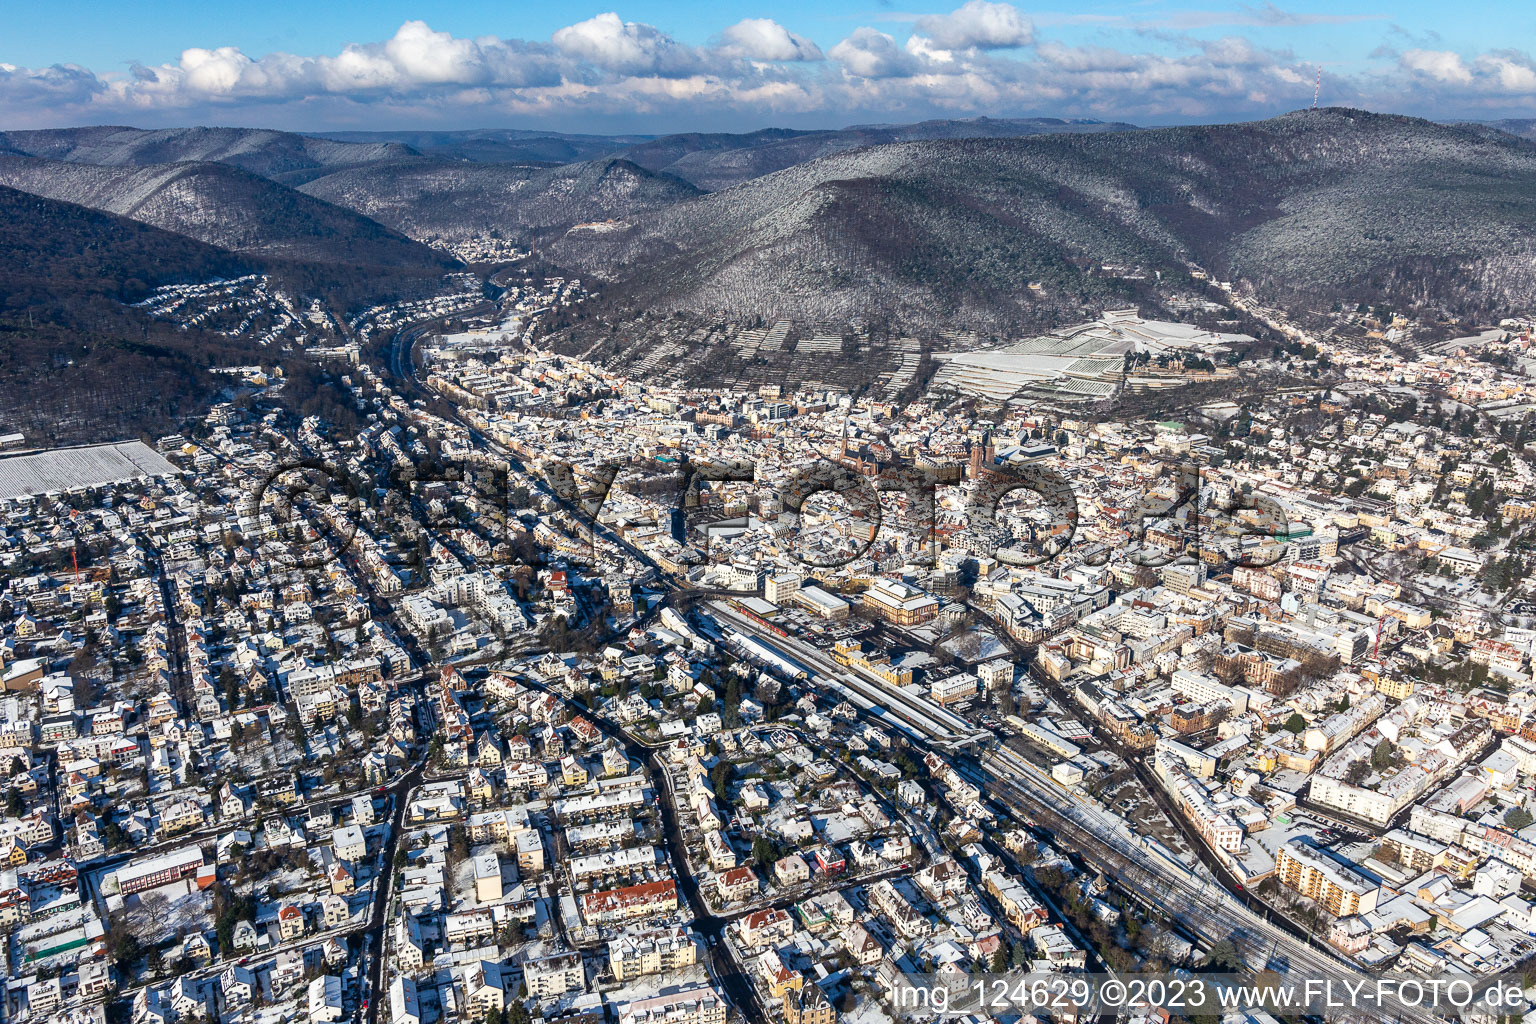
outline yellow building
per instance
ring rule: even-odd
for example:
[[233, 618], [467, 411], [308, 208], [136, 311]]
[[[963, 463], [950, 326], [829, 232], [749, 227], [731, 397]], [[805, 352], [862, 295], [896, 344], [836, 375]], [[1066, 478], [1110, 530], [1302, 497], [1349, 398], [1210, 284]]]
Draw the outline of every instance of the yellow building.
[[562, 780], [565, 785], [571, 787], [583, 785], [589, 780], [589, 774], [579, 761], [574, 756], [568, 755], [560, 761], [562, 776]]
[[785, 996], [783, 1004], [785, 1024], [836, 1024], [837, 1014], [821, 988], [814, 983]]
[[835, 663], [852, 669], [869, 678], [888, 686], [903, 687], [912, 684], [913, 674], [911, 669], [892, 664], [888, 655], [882, 652], [866, 652], [859, 641], [845, 638], [834, 645], [831, 656]]

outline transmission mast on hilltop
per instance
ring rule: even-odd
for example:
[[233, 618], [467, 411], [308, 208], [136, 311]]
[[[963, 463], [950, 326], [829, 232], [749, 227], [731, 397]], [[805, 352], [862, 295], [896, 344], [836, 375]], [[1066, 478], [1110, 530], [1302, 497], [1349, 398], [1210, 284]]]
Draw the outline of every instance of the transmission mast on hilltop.
[[1311, 108], [1316, 110], [1320, 93], [1321, 73], [1321, 65], [1317, 65], [1316, 70], [1316, 75], [1314, 91], [1314, 95]]

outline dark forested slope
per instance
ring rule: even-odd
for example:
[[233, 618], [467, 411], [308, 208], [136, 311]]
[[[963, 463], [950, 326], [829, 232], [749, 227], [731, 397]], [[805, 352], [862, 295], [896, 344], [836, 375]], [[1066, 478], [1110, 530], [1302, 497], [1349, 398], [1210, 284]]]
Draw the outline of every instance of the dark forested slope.
[[83, 441], [116, 438], [167, 429], [214, 391], [205, 367], [251, 356], [218, 336], [155, 321], [126, 305], [162, 284], [237, 276], [255, 269], [246, 259], [162, 229], [0, 186], [0, 428], [25, 432], [31, 440]]

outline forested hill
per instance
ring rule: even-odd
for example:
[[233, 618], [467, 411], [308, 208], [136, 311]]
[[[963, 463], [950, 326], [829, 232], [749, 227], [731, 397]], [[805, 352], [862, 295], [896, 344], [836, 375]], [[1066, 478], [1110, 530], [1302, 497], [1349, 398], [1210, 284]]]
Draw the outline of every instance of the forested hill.
[[214, 389], [205, 367], [249, 358], [249, 353], [218, 336], [155, 321], [126, 305], [160, 284], [239, 276], [255, 269], [247, 259], [176, 234], [86, 208], [0, 187], [0, 412], [0, 429], [25, 432], [33, 439], [94, 440], [170, 428], [179, 416], [198, 407]]
[[1411, 315], [1483, 321], [1527, 309], [1536, 290], [1536, 148], [1526, 123], [1453, 124], [1329, 107], [1250, 123], [1141, 129], [1126, 124], [1022, 119], [607, 138], [505, 130], [366, 134], [337, 140], [262, 130], [89, 128], [0, 133], [0, 184], [26, 190], [0, 192], [0, 427], [71, 438], [121, 435], [124, 424], [165, 425], [210, 393], [200, 366], [251, 357], [226, 339], [152, 322], [121, 302], [167, 281], [203, 281], [257, 269], [286, 294], [338, 317], [400, 298], [439, 293], [463, 265], [428, 243], [535, 242], [540, 262], [600, 285], [595, 331], [638, 314], [682, 312], [734, 320], [782, 317], [836, 328], [863, 320], [912, 334], [967, 328], [998, 336], [1097, 316], [1105, 306], [1198, 309], [1210, 278], [1231, 283], [1233, 293], [1300, 315], [1338, 303], [1381, 303]]
[[699, 195], [697, 187], [671, 175], [652, 173], [624, 159], [603, 159], [557, 166], [433, 160], [404, 162], [351, 169], [322, 177], [300, 187], [304, 193], [371, 219], [414, 238], [460, 239], [494, 234], [509, 238], [527, 238], [533, 232], [638, 215]]
[[0, 155], [0, 184], [130, 218], [224, 248], [254, 255], [289, 260], [309, 260], [357, 267], [445, 271], [454, 261], [368, 218], [237, 167], [217, 162], [109, 166]]
[[354, 143], [271, 130], [222, 127], [189, 127], [146, 130], [120, 126], [96, 126], [76, 128], [0, 132], [0, 151], [80, 164], [121, 167], [192, 162], [221, 162], [290, 186], [349, 167], [402, 159], [415, 153], [408, 145], [382, 140]]
[[1341, 109], [1319, 109], [1253, 123], [1110, 132], [926, 141], [870, 147], [819, 159], [633, 217], [599, 231], [573, 229], [546, 249], [553, 258], [607, 281], [609, 301], [637, 309], [842, 321], [858, 316], [884, 316], [919, 330], [962, 325], [1005, 331], [1023, 322], [1060, 321], [1126, 298], [1100, 269], [1107, 263], [1136, 269], [1147, 278], [1202, 269], [1271, 304], [1299, 311], [1335, 301], [1390, 303], [1394, 308], [1447, 310], [1476, 320], [1528, 307], [1536, 279], [1536, 144], [1491, 129]]

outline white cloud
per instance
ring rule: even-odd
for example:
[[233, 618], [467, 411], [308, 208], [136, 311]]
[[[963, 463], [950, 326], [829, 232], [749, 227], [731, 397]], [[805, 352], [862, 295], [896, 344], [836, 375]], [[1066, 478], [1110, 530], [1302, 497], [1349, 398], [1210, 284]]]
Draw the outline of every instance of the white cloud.
[[830, 50], [828, 55], [843, 66], [848, 73], [863, 78], [886, 78], [910, 75], [918, 69], [917, 59], [897, 45], [893, 37], [870, 27], [859, 27]]
[[100, 80], [88, 69], [73, 64], [31, 69], [0, 62], [0, 111], [9, 104], [46, 110], [53, 106], [63, 107], [88, 103], [104, 89]]
[[1249, 39], [1233, 36], [1225, 36], [1213, 41], [1205, 41], [1200, 44], [1203, 52], [1213, 65], [1220, 67], [1260, 67], [1274, 62], [1271, 55], [1256, 46]]
[[181, 62], [186, 87], [193, 91], [213, 95], [224, 95], [233, 92], [247, 71], [253, 67], [253, 62], [235, 47], [221, 47], [215, 50], [192, 48], [183, 52]]
[[1127, 71], [1136, 69], [1143, 61], [1142, 57], [1105, 47], [1070, 47], [1059, 44], [1041, 44], [1038, 50], [1039, 56], [1054, 69], [1065, 72], [1080, 72]]
[[[709, 47], [683, 45], [658, 28], [605, 13], [560, 29], [547, 41], [458, 36], [409, 20], [387, 39], [352, 43], [329, 55], [248, 54], [234, 46], [193, 47], [162, 63], [103, 73], [70, 64], [33, 69], [0, 62], [0, 125], [119, 122], [182, 124], [212, 121], [320, 128], [505, 122], [624, 131], [781, 124], [792, 114], [804, 125], [949, 116], [1046, 114], [1152, 121], [1259, 118], [1306, 106], [1311, 100], [1314, 65], [1265, 45], [1264, 36], [1233, 35], [1211, 40], [1159, 34], [1156, 53], [1108, 46], [1070, 46], [1053, 37], [1036, 39], [1028, 20], [1011, 5], [972, 0], [946, 14], [917, 17], [907, 38], [860, 26], [827, 51], [773, 19], [747, 18], [720, 30]], [[1515, 116], [1536, 114], [1536, 65], [1527, 54], [1505, 50], [1478, 53], [1424, 48], [1376, 54], [1369, 74], [1324, 73], [1323, 101], [1443, 116]], [[1248, 12], [1255, 19], [1290, 24], [1283, 12], [1265, 6]]]
[[1479, 72], [1492, 78], [1504, 92], [1515, 94], [1536, 94], [1536, 70], [1528, 56], [1514, 54], [1483, 54], [1476, 59], [1475, 64]]
[[569, 56], [590, 62], [600, 68], [631, 74], [650, 73], [664, 75], [685, 74], [697, 69], [699, 62], [694, 54], [654, 27], [642, 23], [622, 21], [616, 13], [608, 12], [558, 30], [553, 35], [554, 46]]
[[319, 80], [326, 91], [340, 93], [362, 92], [389, 88], [398, 82], [400, 69], [386, 54], [382, 48], [348, 45], [337, 57], [319, 61]]
[[945, 50], [1013, 48], [1030, 45], [1033, 41], [1033, 25], [1013, 5], [985, 0], [969, 0], [964, 5], [947, 14], [924, 15], [914, 22], [914, 31], [930, 40], [936, 48]]
[[725, 29], [722, 34], [725, 44], [721, 52], [730, 56], [741, 56], [752, 60], [781, 62], [798, 61], [821, 61], [824, 55], [815, 43], [790, 31], [770, 18], [747, 18]]
[[235, 47], [188, 48], [174, 64], [134, 67], [131, 80], [100, 79], [105, 94], [131, 108], [184, 105], [200, 101], [283, 101], [323, 95], [368, 99], [378, 96], [424, 95], [441, 90], [445, 96], [476, 86], [538, 87], [560, 84], [563, 70], [581, 71], [574, 63], [563, 69], [560, 58], [548, 48], [492, 38], [474, 40], [456, 38], [418, 21], [407, 21], [391, 39], [378, 43], [350, 44], [335, 56], [302, 57], [280, 52], [253, 59]]
[[417, 20], [404, 23], [393, 38], [384, 45], [384, 53], [408, 80], [424, 84], [450, 83], [467, 84], [482, 81], [487, 73], [480, 49], [473, 40], [455, 38], [446, 32], [433, 31], [425, 22]]
[[1469, 84], [1472, 79], [1471, 73], [1458, 54], [1452, 51], [1436, 51], [1420, 49], [1411, 49], [1400, 55], [1399, 62], [1401, 66], [1413, 73], [1427, 77], [1439, 82], [1462, 84]]

